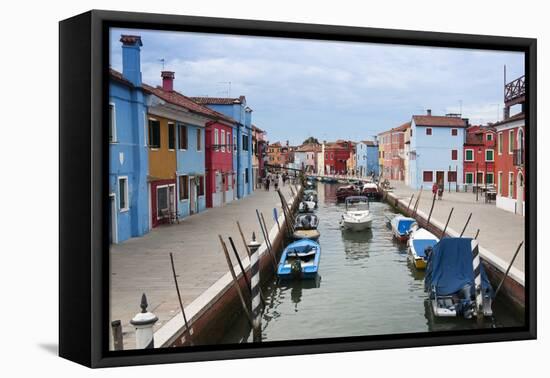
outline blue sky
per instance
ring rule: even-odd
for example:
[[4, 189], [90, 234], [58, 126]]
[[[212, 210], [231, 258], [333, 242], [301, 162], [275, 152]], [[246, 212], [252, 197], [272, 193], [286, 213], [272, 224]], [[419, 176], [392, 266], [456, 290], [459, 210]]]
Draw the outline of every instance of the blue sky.
[[299, 144], [310, 135], [326, 141], [340, 139], [365, 140], [380, 132], [409, 121], [412, 114], [424, 114], [426, 109], [431, 109], [434, 116], [460, 112], [473, 123], [493, 122], [502, 115], [503, 91], [503, 66], [507, 65], [507, 76], [510, 81], [524, 74], [524, 53], [374, 44], [201, 34], [191, 33], [111, 29], [111, 67], [121, 71], [121, 46], [119, 39], [121, 34], [136, 34], [142, 36], [142, 73], [144, 82], [153, 85], [160, 85], [161, 58], [165, 60], [165, 69], [175, 71], [175, 89], [189, 96], [226, 97], [229, 91], [233, 98], [245, 94], [249, 106], [253, 109], [253, 123], [267, 131], [270, 142], [289, 140], [291, 144]]

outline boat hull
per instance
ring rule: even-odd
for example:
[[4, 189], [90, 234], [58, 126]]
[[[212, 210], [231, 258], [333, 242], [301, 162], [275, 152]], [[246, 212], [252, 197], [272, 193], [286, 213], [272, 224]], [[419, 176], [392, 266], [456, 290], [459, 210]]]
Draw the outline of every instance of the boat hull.
[[362, 231], [368, 229], [372, 227], [372, 219], [370, 219], [370, 220], [362, 222], [352, 222], [344, 220], [341, 221], [341, 225], [343, 229], [353, 231]]
[[297, 240], [304, 239], [308, 239], [313, 240], [315, 241], [319, 239], [320, 235], [319, 231], [315, 230], [296, 230], [293, 234], [293, 238]]
[[[308, 239], [302, 239], [289, 244], [282, 253], [277, 269], [277, 275], [279, 279], [287, 280], [296, 279], [312, 279], [317, 277], [318, 270], [319, 266], [321, 249], [319, 244], [312, 240]], [[294, 264], [296, 260], [300, 260], [299, 269]], [[301, 257], [296, 257], [296, 253], [300, 256]], [[308, 256], [304, 258], [305, 254]], [[290, 255], [292, 253], [295, 255]]]

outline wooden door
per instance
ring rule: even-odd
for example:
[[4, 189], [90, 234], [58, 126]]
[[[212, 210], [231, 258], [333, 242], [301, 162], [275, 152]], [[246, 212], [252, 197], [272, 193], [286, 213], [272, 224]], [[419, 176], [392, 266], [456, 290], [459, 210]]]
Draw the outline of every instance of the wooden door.
[[439, 185], [443, 185], [444, 183], [444, 171], [437, 171], [436, 174], [436, 183]]

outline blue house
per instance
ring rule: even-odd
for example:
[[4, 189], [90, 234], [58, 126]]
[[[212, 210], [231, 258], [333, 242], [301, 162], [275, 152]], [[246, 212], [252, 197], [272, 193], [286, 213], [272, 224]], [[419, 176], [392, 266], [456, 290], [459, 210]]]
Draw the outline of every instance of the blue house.
[[409, 185], [413, 188], [418, 189], [422, 186], [429, 189], [436, 182], [446, 187], [450, 183], [452, 187], [461, 187], [463, 183], [463, 146], [465, 139], [465, 130], [468, 124], [467, 120], [454, 115], [442, 116], [432, 116], [430, 110], [426, 116], [412, 116], [411, 127], [408, 178]]
[[112, 243], [120, 243], [132, 237], [140, 236], [148, 232], [150, 228], [149, 217], [147, 177], [148, 173], [148, 151], [145, 134], [146, 107], [144, 94], [141, 87], [140, 51], [142, 44], [140, 36], [122, 35], [120, 40], [122, 44], [122, 73], [110, 70], [109, 91], [109, 195], [110, 239]]
[[379, 175], [378, 154], [378, 146], [375, 142], [371, 141], [362, 141], [357, 143], [355, 148], [356, 166], [357, 174], [361, 177], [365, 177], [373, 175], [377, 176]]
[[245, 95], [235, 98], [192, 97], [192, 100], [201, 105], [205, 105], [214, 110], [234, 119], [235, 121], [233, 129], [233, 143], [234, 155], [233, 162], [237, 188], [236, 194], [237, 198], [242, 198], [252, 193], [254, 187], [253, 183], [252, 168], [252, 109], [247, 106]]

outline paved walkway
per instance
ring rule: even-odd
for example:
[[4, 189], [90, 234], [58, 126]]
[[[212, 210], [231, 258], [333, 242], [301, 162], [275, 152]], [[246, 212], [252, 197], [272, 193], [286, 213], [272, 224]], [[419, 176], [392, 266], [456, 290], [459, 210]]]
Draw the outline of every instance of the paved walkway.
[[[506, 211], [496, 207], [495, 203], [485, 203], [484, 197], [480, 195], [477, 203], [475, 194], [461, 192], [445, 191], [441, 200], [436, 200], [432, 215], [433, 219], [445, 225], [450, 210], [454, 207], [453, 214], [448, 227], [457, 232], [461, 232], [471, 211], [473, 215], [465, 232], [465, 236], [475, 236], [476, 230], [481, 229], [478, 238], [480, 245], [502, 259], [509, 264], [520, 242], [525, 239], [525, 228], [524, 217]], [[416, 200], [418, 193], [401, 182], [397, 181], [391, 181], [394, 195], [409, 202], [411, 194], [415, 193], [412, 206]], [[431, 206], [433, 196], [430, 188], [424, 188], [418, 209], [428, 214]], [[524, 249], [518, 255], [514, 263], [515, 268], [524, 273]]]
[[[124, 349], [134, 349], [135, 342], [134, 329], [128, 322], [140, 309], [139, 305], [142, 293], [146, 293], [149, 305], [148, 310], [153, 312], [159, 319], [155, 326], [155, 331], [163, 325], [180, 311], [171, 269], [169, 253], [173, 252], [180, 290], [184, 307], [189, 304], [228, 271], [226, 260], [219, 242], [218, 234], [222, 235], [230, 248], [227, 237], [232, 236], [241, 257], [247, 256], [236, 224], [238, 220], [248, 241], [254, 231], [259, 241], [263, 240], [255, 212], [255, 208], [263, 213], [269, 230], [274, 226], [273, 208], [277, 207], [279, 215], [282, 213], [278, 194], [272, 190], [268, 192], [258, 188], [253, 194], [241, 200], [231, 202], [223, 207], [208, 209], [204, 212], [186, 218], [178, 224], [162, 226], [154, 229], [145, 236], [131, 239], [121, 244], [112, 246], [110, 253], [111, 278], [110, 309], [111, 320], [121, 320], [123, 328]], [[281, 187], [289, 202], [290, 190], [288, 186]], [[233, 250], [229, 249], [235, 265]]]

